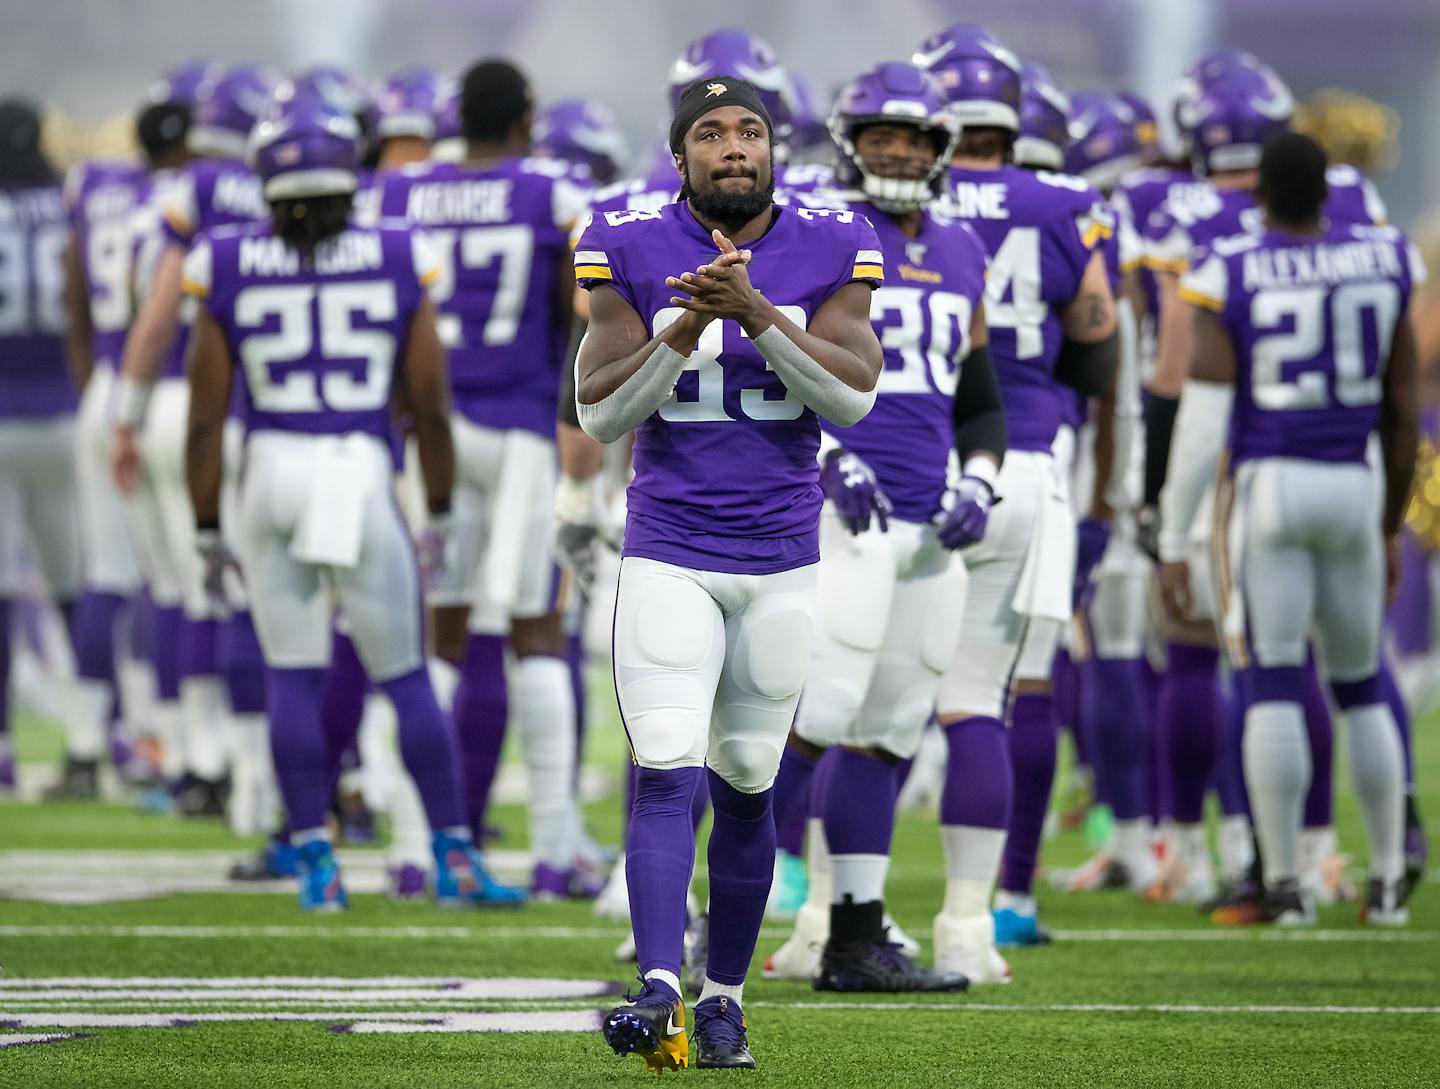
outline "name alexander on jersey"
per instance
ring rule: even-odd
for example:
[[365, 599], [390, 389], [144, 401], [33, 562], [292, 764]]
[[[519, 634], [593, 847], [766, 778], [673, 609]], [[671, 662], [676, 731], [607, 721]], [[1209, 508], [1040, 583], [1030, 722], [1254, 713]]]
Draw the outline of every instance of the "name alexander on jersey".
[[[1249, 248], [1242, 256], [1243, 285], [1246, 290], [1281, 287], [1327, 285], [1353, 280], [1401, 276], [1403, 271], [1393, 240], [1358, 240], [1337, 244], [1321, 244], [1310, 248], [1274, 249]], [[1217, 253], [1223, 248], [1217, 245]]]

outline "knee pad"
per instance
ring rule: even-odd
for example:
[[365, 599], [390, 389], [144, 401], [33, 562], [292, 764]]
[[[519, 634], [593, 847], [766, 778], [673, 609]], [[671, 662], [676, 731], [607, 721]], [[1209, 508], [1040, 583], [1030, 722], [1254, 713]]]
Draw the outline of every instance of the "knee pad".
[[847, 740], [857, 746], [880, 750], [898, 759], [911, 759], [918, 750], [935, 701], [936, 682], [934, 676], [926, 676], [900, 688], [881, 693], [883, 700], [868, 700]]
[[873, 652], [881, 646], [888, 622], [895, 577], [894, 564], [890, 556], [890, 544], [882, 534], [870, 532], [855, 537], [837, 532], [827, 535], [827, 551], [822, 557], [818, 574], [816, 602], [823, 629], [829, 637], [842, 646], [864, 652]]
[[863, 688], [847, 675], [820, 677], [812, 673], [808, 679], [795, 718], [794, 731], [802, 740], [825, 749], [841, 743], [849, 726], [859, 714], [866, 694]]
[[726, 736], [724, 732], [713, 744], [707, 759], [710, 768], [734, 789], [746, 794], [753, 794], [767, 790], [773, 785], [778, 771], [786, 736], [786, 730], [775, 729], [769, 735], [753, 732], [739, 735], [731, 733]]

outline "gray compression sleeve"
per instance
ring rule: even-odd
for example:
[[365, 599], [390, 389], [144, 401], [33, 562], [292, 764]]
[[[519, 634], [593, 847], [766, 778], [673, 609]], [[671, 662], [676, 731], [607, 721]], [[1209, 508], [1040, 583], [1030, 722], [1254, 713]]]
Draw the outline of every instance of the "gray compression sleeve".
[[636, 372], [618, 388], [599, 402], [590, 405], [579, 401], [577, 392], [576, 408], [580, 426], [588, 435], [602, 443], [614, 442], [632, 430], [657, 410], [670, 396], [680, 375], [687, 365], [687, 359], [662, 341]]
[[814, 412], [839, 426], [846, 427], [854, 425], [868, 413], [875, 403], [876, 391], [863, 392], [853, 388], [832, 374], [785, 335], [779, 327], [773, 325], [752, 340], [754, 345], [789, 390]]

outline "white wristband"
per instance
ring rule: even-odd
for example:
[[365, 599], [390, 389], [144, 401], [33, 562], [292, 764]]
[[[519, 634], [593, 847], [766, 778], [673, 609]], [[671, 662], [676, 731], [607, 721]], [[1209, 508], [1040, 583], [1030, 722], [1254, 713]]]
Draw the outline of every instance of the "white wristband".
[[117, 426], [130, 430], [139, 430], [143, 424], [149, 397], [153, 388], [152, 384], [138, 381], [129, 375], [122, 373], [116, 387], [114, 407], [114, 421]]
[[962, 468], [962, 475], [976, 478], [987, 484], [993, 490], [998, 471], [995, 463], [991, 458], [980, 455], [974, 455], [965, 461]]

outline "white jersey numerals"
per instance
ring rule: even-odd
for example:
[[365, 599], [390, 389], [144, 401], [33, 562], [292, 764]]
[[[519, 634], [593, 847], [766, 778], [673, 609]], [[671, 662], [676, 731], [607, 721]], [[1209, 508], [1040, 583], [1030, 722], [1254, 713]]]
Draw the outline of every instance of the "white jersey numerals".
[[64, 329], [62, 254], [67, 240], [67, 230], [63, 224], [53, 223], [40, 226], [30, 235], [15, 231], [0, 231], [0, 336], [21, 336], [35, 333], [58, 335]]
[[124, 330], [132, 318], [131, 281], [132, 232], [129, 222], [124, 219], [100, 221], [92, 225], [88, 233], [86, 248], [86, 271], [91, 291], [91, 319], [96, 331], [109, 333]]
[[[396, 353], [395, 337], [383, 329], [353, 327], [356, 312], [373, 322], [395, 320], [398, 311], [395, 284], [386, 280], [313, 285], [250, 286], [239, 292], [234, 305], [235, 322], [243, 335], [238, 350], [252, 402], [261, 411], [275, 413], [338, 411], [370, 411], [383, 407], [389, 400]], [[277, 375], [276, 369], [302, 361], [315, 350], [317, 331], [319, 354], [324, 361], [364, 360], [361, 379], [344, 370], [327, 370], [323, 375], [310, 368], [294, 368]], [[275, 332], [247, 333], [273, 323], [277, 325]]]
[[[734, 420], [724, 406], [725, 372], [718, 359], [725, 349], [726, 334], [749, 337], [739, 323], [731, 321], [713, 321], [705, 328], [687, 361], [685, 371], [697, 372], [698, 393], [694, 400], [680, 400], [675, 390], [659, 409], [659, 416], [668, 422], [717, 422]], [[787, 421], [797, 419], [804, 411], [804, 404], [787, 390], [783, 399], [767, 400], [764, 388], [748, 388], [740, 390], [740, 408], [745, 417], [755, 421]], [[667, 307], [657, 311], [652, 320], [652, 334], [657, 336], [687, 312], [679, 307]], [[806, 327], [807, 317], [803, 308], [796, 306], [776, 306], [778, 311], [802, 329]]]
[[1040, 233], [1036, 227], [1018, 227], [1010, 230], [990, 262], [985, 294], [986, 320], [990, 329], [1011, 329], [1015, 331], [1017, 361], [1039, 357], [1043, 350], [1043, 323], [1049, 311], [1041, 293]]
[[534, 252], [534, 231], [527, 224], [428, 230], [439, 265], [439, 276], [428, 292], [440, 312], [437, 325], [442, 343], [449, 349], [463, 345], [462, 315], [456, 311], [460, 272], [482, 270], [498, 263], [498, 281], [481, 337], [484, 347], [501, 347], [513, 343], [518, 333], [526, 298]]
[[[1288, 322], [1292, 329], [1260, 337], [1251, 348], [1251, 394], [1258, 408], [1270, 410], [1304, 410], [1334, 407], [1361, 407], [1379, 403], [1382, 396], [1382, 376], [1400, 309], [1400, 289], [1391, 281], [1350, 282], [1332, 290], [1322, 286], [1267, 289], [1257, 293], [1251, 303], [1251, 322], [1257, 330], [1278, 329]], [[1330, 397], [1324, 356], [1327, 300], [1332, 343], [1330, 355], [1334, 370], [1334, 401]], [[1367, 351], [1366, 325], [1374, 326], [1375, 355]]]
[[[872, 293], [871, 318], [879, 333], [882, 347], [886, 352], [897, 352], [902, 362], [901, 368], [886, 367], [882, 370], [878, 385], [878, 394], [927, 394], [934, 391], [953, 397], [958, 379], [957, 363], [968, 353], [970, 328], [973, 309], [969, 299], [955, 293], [938, 291], [927, 292], [920, 288], [901, 286], [882, 286]], [[925, 322], [928, 309], [929, 331], [928, 343], [925, 337]]]

